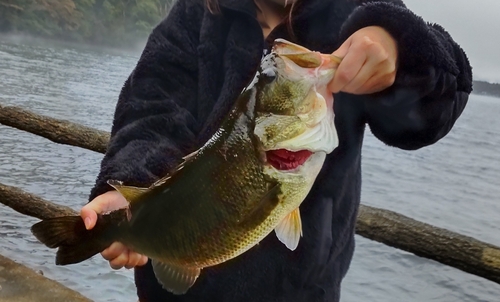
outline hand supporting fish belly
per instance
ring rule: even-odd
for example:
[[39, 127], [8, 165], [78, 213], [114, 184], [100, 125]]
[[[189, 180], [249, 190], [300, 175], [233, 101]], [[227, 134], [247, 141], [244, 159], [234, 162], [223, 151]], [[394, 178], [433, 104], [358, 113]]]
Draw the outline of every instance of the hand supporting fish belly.
[[147, 188], [129, 187], [114, 179], [107, 182], [129, 201], [129, 207], [99, 216], [95, 228], [87, 230], [80, 216], [60, 217], [41, 221], [31, 228], [36, 238], [50, 248], [57, 248], [56, 264], [63, 265], [81, 262], [102, 251], [115, 241], [121, 242], [135, 251], [150, 257], [157, 278], [164, 288], [176, 294], [185, 293], [195, 282], [203, 268], [216, 265], [238, 256], [253, 247], [274, 230], [278, 238], [292, 251], [297, 247], [302, 231], [299, 207], [309, 192], [324, 162], [326, 155], [337, 147], [338, 139], [334, 123], [333, 94], [326, 89], [340, 61], [334, 57], [309, 50], [284, 40], [276, 40], [271, 53], [264, 57], [255, 79], [241, 94], [218, 130], [202, 148], [184, 158], [184, 162], [173, 171]]

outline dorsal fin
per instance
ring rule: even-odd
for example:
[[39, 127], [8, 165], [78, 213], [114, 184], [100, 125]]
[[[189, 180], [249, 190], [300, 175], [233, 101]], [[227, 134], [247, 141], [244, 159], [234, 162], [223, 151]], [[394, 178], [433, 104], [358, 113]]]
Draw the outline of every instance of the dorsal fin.
[[300, 238], [302, 235], [302, 226], [299, 208], [297, 208], [289, 214], [279, 223], [275, 229], [276, 234], [279, 240], [286, 245], [286, 247], [293, 251], [297, 248]]
[[120, 193], [129, 203], [133, 203], [136, 200], [143, 194], [148, 191], [148, 188], [129, 186], [123, 185], [123, 182], [115, 180], [108, 180], [107, 183]]
[[182, 157], [182, 162], [171, 171], [165, 176], [159, 179], [150, 186], [150, 188], [152, 188], [160, 186], [165, 184], [169, 182], [173, 175], [174, 175], [179, 171], [183, 169], [186, 164], [194, 159], [198, 153], [199, 153], [200, 149], [193, 152], [186, 155], [186, 156]]
[[183, 162], [188, 162], [196, 157], [196, 156], [200, 151], [202, 149], [198, 149], [198, 150], [192, 152], [188, 154], [182, 158], [185, 161]]
[[151, 189], [165, 184], [179, 171], [184, 168], [186, 164], [194, 159], [199, 152], [199, 150], [197, 150], [183, 157], [181, 163], [165, 176], [159, 179], [155, 182], [148, 188], [123, 185], [123, 182], [116, 180], [108, 180], [107, 183], [124, 196], [126, 200], [130, 203], [146, 192]]

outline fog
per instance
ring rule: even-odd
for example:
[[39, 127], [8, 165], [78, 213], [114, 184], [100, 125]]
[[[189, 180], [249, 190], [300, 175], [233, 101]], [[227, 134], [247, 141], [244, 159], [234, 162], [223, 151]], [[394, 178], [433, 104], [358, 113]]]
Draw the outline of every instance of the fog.
[[[466, 52], [473, 66], [474, 76], [475, 80], [483, 80], [500, 84], [500, 1], [496, 0], [478, 0], [474, 1], [454, 0], [403, 0], [409, 8], [417, 14], [423, 17], [427, 21], [437, 23], [443, 26], [463, 48]], [[138, 55], [144, 46], [144, 40], [141, 39], [135, 43], [130, 42], [129, 46], [108, 44], [107, 47], [131, 51]], [[5, 34], [0, 39], [1, 40], [5, 39]], [[94, 42], [94, 47], [99, 45]]]
[[407, 6], [418, 15], [422, 16], [427, 21], [437, 23], [443, 26], [463, 48], [466, 52], [473, 67], [474, 76], [476, 80], [483, 80], [498, 83], [500, 83], [500, 1], [496, 0], [477, 0], [473, 1], [455, 0], [404, 0]]

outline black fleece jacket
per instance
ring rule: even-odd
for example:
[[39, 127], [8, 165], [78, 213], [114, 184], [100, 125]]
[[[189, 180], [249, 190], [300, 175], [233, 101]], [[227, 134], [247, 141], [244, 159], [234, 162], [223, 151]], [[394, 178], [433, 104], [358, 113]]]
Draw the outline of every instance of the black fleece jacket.
[[[472, 84], [471, 68], [465, 54], [441, 26], [427, 23], [407, 9], [401, 1], [305, 0], [300, 2], [292, 23], [294, 37], [290, 36], [285, 25], [279, 25], [268, 37], [269, 42], [279, 37], [294, 41], [310, 49], [330, 54], [354, 32], [366, 26], [376, 25], [385, 28], [397, 41], [399, 54], [398, 69], [395, 84], [382, 92], [370, 95], [358, 96], [343, 93], [335, 94], [335, 118], [340, 144], [328, 157], [312, 190], [301, 206], [303, 236], [297, 249], [292, 253], [271, 234], [258, 245], [237, 258], [217, 266], [205, 269], [195, 284], [184, 296], [173, 296], [159, 287], [149, 264], [134, 270], [140, 301], [203, 301], [224, 302], [249, 301], [272, 302], [315, 302], [339, 300], [341, 281], [348, 269], [354, 249], [354, 228], [360, 199], [361, 177], [361, 151], [365, 125], [369, 126], [376, 137], [388, 145], [410, 150], [433, 144], [448, 133], [466, 105]], [[139, 62], [122, 89], [115, 112], [112, 135], [91, 199], [111, 189], [105, 182], [109, 179], [117, 179], [132, 185], [148, 185], [178, 163], [181, 157], [201, 146], [215, 131], [244, 86], [251, 80], [258, 67], [265, 43], [260, 26], [255, 18], [255, 7], [252, 0], [220, 0], [221, 14], [211, 14], [204, 7], [202, 0], [178, 0], [169, 15], [152, 32]]]

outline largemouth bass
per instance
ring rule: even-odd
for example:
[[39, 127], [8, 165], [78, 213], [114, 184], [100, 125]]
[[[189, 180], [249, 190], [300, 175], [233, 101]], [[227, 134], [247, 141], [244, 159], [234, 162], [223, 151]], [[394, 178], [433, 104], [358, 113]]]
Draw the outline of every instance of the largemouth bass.
[[296, 248], [302, 235], [299, 207], [309, 192], [328, 154], [339, 144], [334, 123], [333, 94], [326, 89], [340, 61], [335, 56], [318, 53], [280, 39], [275, 41], [272, 51], [262, 59], [259, 70], [252, 83], [244, 89], [218, 130], [202, 148], [184, 158], [182, 163], [173, 171], [146, 188], [130, 187], [117, 180], [107, 181], [129, 201], [128, 207], [98, 216], [97, 225], [91, 230], [86, 230], [80, 215], [43, 220], [32, 227], [33, 235], [50, 248], [58, 248], [55, 264], [64, 265], [81, 262], [99, 253], [115, 241], [120, 241], [133, 250], [150, 258], [157, 278], [164, 288], [176, 294], [185, 293], [195, 282], [203, 268], [216, 265], [238, 256], [253, 247], [274, 230], [278, 238], [292, 251]]

